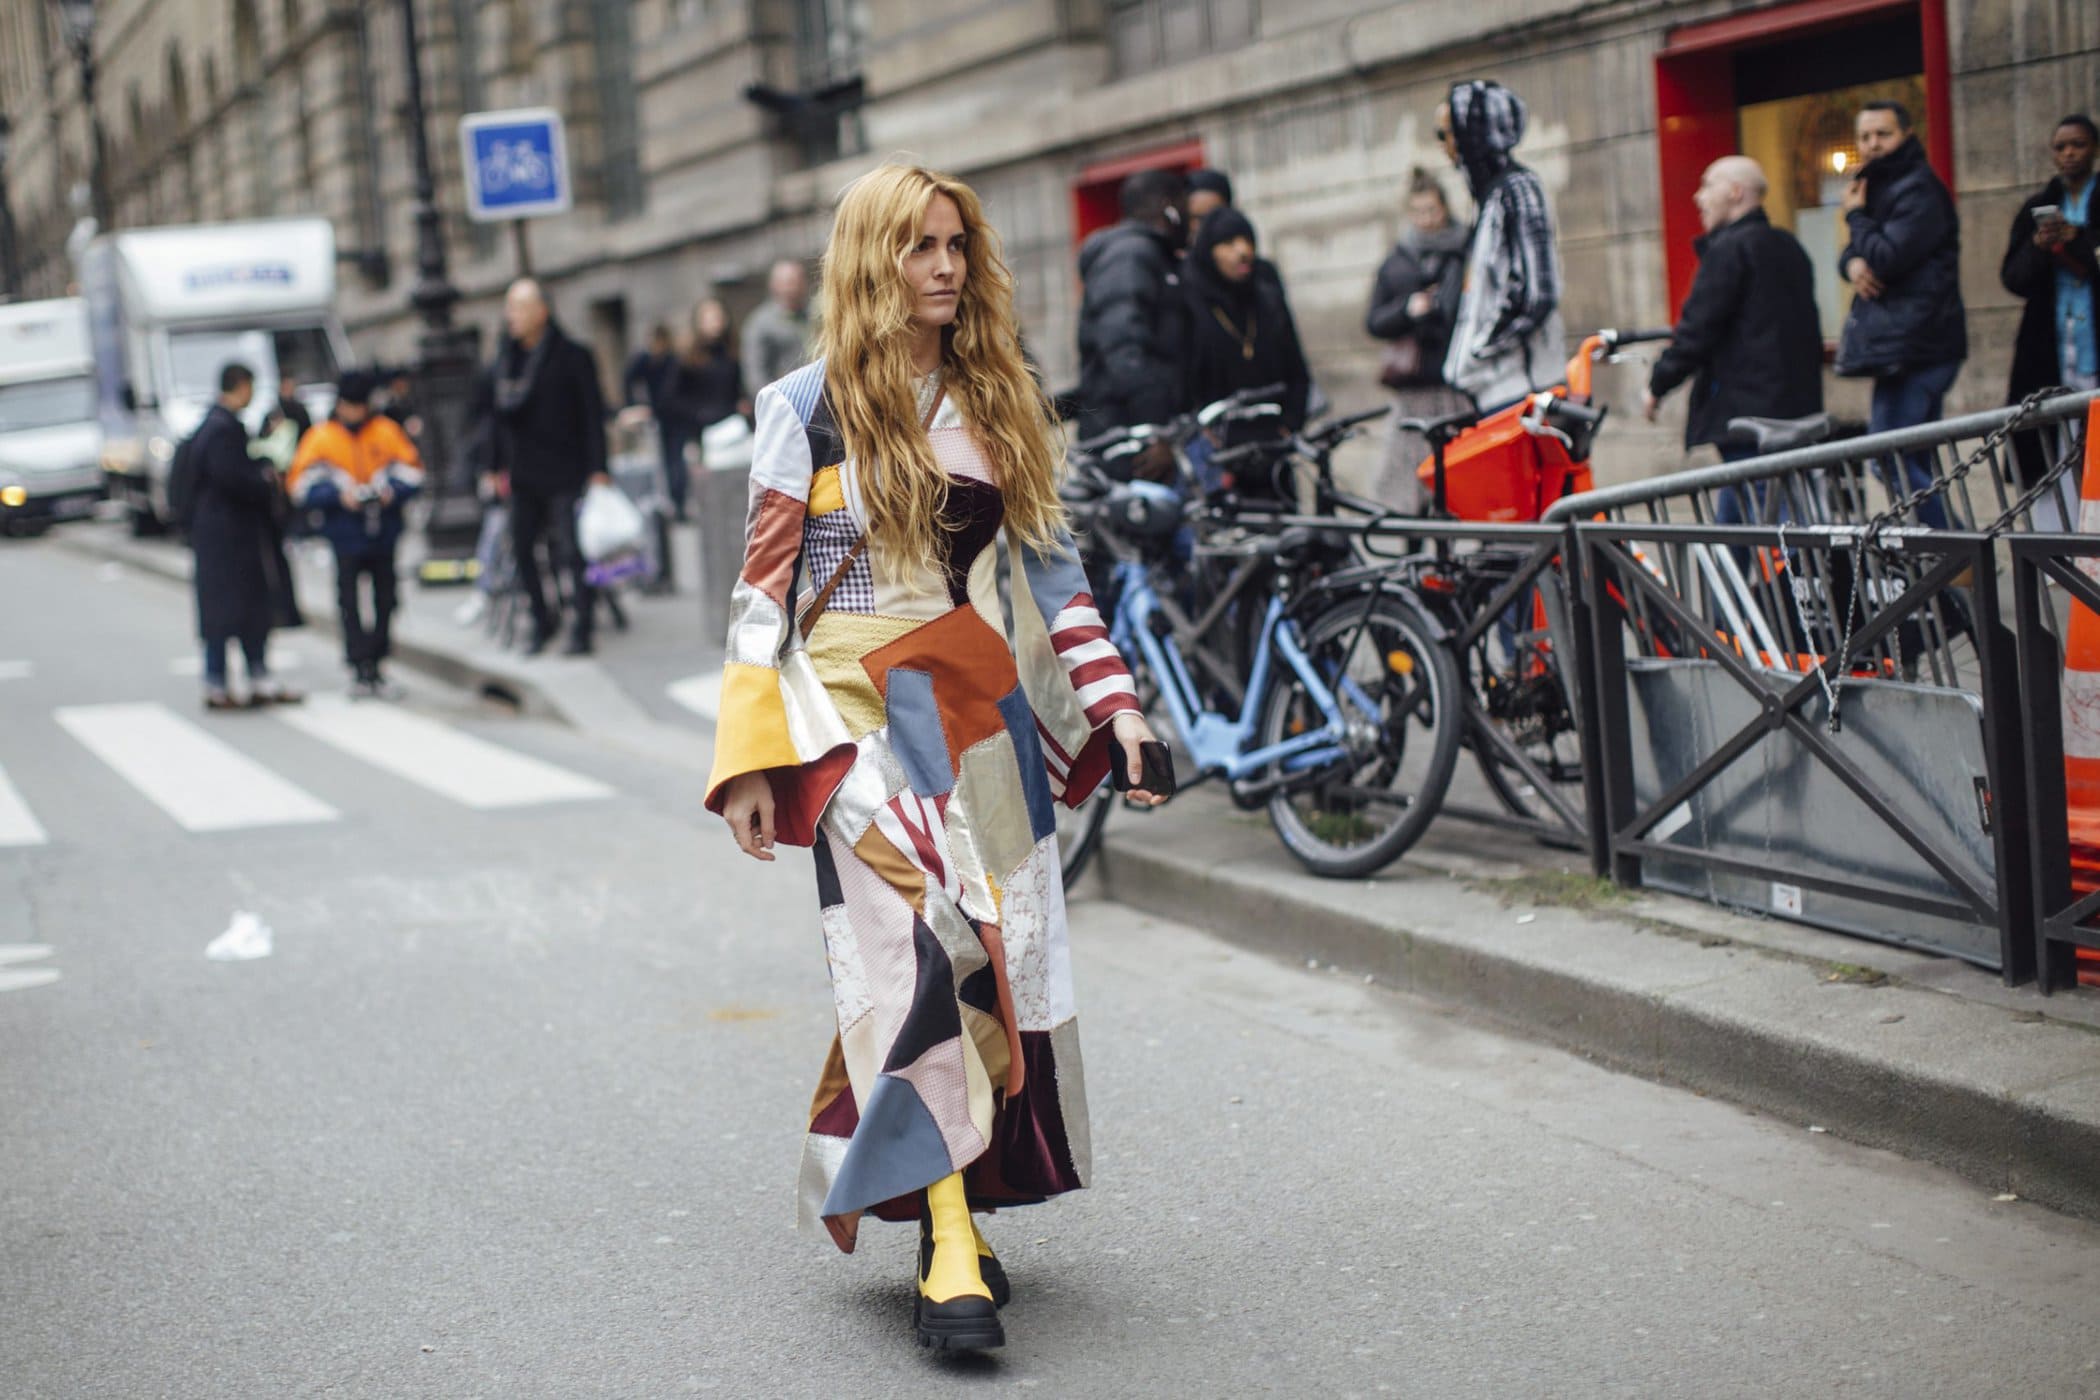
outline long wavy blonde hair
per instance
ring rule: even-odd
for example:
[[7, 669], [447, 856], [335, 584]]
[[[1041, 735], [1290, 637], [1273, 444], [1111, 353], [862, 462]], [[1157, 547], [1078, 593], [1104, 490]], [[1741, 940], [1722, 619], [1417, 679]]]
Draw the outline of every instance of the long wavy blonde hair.
[[1049, 553], [1065, 520], [1056, 485], [1061, 458], [1055, 413], [1022, 354], [1013, 308], [1013, 281], [977, 195], [961, 180], [914, 166], [889, 162], [854, 181], [842, 194], [822, 266], [823, 313], [820, 341], [833, 416], [849, 456], [857, 463], [872, 545], [894, 563], [938, 568], [948, 479], [936, 464], [916, 406], [911, 358], [914, 297], [902, 271], [934, 199], [943, 194], [955, 203], [964, 229], [966, 270], [954, 321], [943, 334], [942, 383], [976, 437], [1003, 495], [1007, 526], [1037, 553]]

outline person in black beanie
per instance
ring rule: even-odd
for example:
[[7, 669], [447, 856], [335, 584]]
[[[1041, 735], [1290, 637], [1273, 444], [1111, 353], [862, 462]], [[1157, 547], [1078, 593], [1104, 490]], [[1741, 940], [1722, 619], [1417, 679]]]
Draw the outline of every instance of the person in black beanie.
[[[1257, 254], [1257, 232], [1243, 213], [1226, 207], [1208, 216], [1184, 263], [1183, 281], [1189, 309], [1189, 344], [1182, 401], [1196, 409], [1244, 389], [1282, 383], [1280, 418], [1234, 425], [1222, 446], [1236, 445], [1257, 435], [1296, 430], [1304, 424], [1311, 377], [1278, 269]], [[1271, 490], [1271, 482], [1241, 481], [1237, 489]]]
[[1189, 236], [1192, 242], [1200, 231], [1204, 220], [1217, 210], [1234, 206], [1234, 191], [1229, 176], [1216, 169], [1204, 168], [1190, 172], [1187, 178], [1187, 207]]
[[559, 629], [559, 611], [548, 601], [537, 552], [544, 537], [556, 568], [570, 574], [575, 615], [565, 655], [590, 654], [596, 598], [577, 539], [577, 507], [586, 485], [608, 482], [603, 399], [595, 359], [587, 347], [569, 338], [553, 320], [540, 286], [530, 278], [513, 283], [505, 298], [506, 338], [494, 364], [496, 424], [493, 467], [510, 478], [512, 542], [521, 584], [533, 609], [534, 629], [528, 652], [541, 653]]

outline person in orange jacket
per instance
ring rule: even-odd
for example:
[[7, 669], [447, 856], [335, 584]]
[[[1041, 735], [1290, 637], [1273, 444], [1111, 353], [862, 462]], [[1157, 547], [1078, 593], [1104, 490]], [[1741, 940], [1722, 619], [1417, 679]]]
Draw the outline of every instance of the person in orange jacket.
[[[390, 653], [390, 624], [396, 601], [396, 549], [403, 527], [403, 506], [421, 485], [423, 474], [417, 449], [394, 419], [370, 410], [377, 384], [371, 373], [351, 370], [340, 378], [333, 415], [301, 436], [286, 485], [296, 508], [321, 513], [321, 531], [335, 550], [337, 591], [345, 658], [353, 674], [353, 698], [392, 698], [398, 693], [384, 678], [381, 665]], [[370, 578], [373, 620], [365, 622], [360, 581]]]

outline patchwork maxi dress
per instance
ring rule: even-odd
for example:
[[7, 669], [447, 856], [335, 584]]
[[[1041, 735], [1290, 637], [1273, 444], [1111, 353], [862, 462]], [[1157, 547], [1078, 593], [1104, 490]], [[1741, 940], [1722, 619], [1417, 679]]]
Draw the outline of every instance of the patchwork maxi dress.
[[[821, 361], [758, 394], [745, 565], [734, 593], [708, 808], [719, 813], [727, 781], [753, 771], [770, 777], [779, 843], [812, 846], [838, 1028], [811, 1110], [798, 1191], [801, 1220], [822, 1219], [841, 1250], [852, 1251], [861, 1212], [916, 1219], [916, 1193], [959, 1169], [975, 1206], [1035, 1202], [1085, 1184], [1090, 1154], [1053, 803], [1081, 803], [1108, 773], [1107, 722], [1138, 704], [1129, 672], [1109, 639], [1068, 534], [1047, 559], [1006, 533], [1002, 499], [972, 432], [953, 403], [942, 403], [928, 426], [934, 460], [949, 478], [945, 566], [904, 577], [861, 543], [867, 515], [827, 403]], [[1011, 561], [1011, 618], [1002, 605], [996, 573], [1001, 552]], [[805, 639], [803, 618], [832, 579], [839, 581]]]

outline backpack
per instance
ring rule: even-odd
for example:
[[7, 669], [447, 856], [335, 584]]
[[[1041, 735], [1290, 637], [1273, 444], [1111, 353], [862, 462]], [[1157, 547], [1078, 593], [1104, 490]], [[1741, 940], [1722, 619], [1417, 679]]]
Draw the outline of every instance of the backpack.
[[166, 486], [170, 524], [186, 532], [193, 524], [199, 492], [199, 471], [196, 459], [195, 445], [203, 430], [201, 424], [197, 431], [177, 444], [171, 459]]

